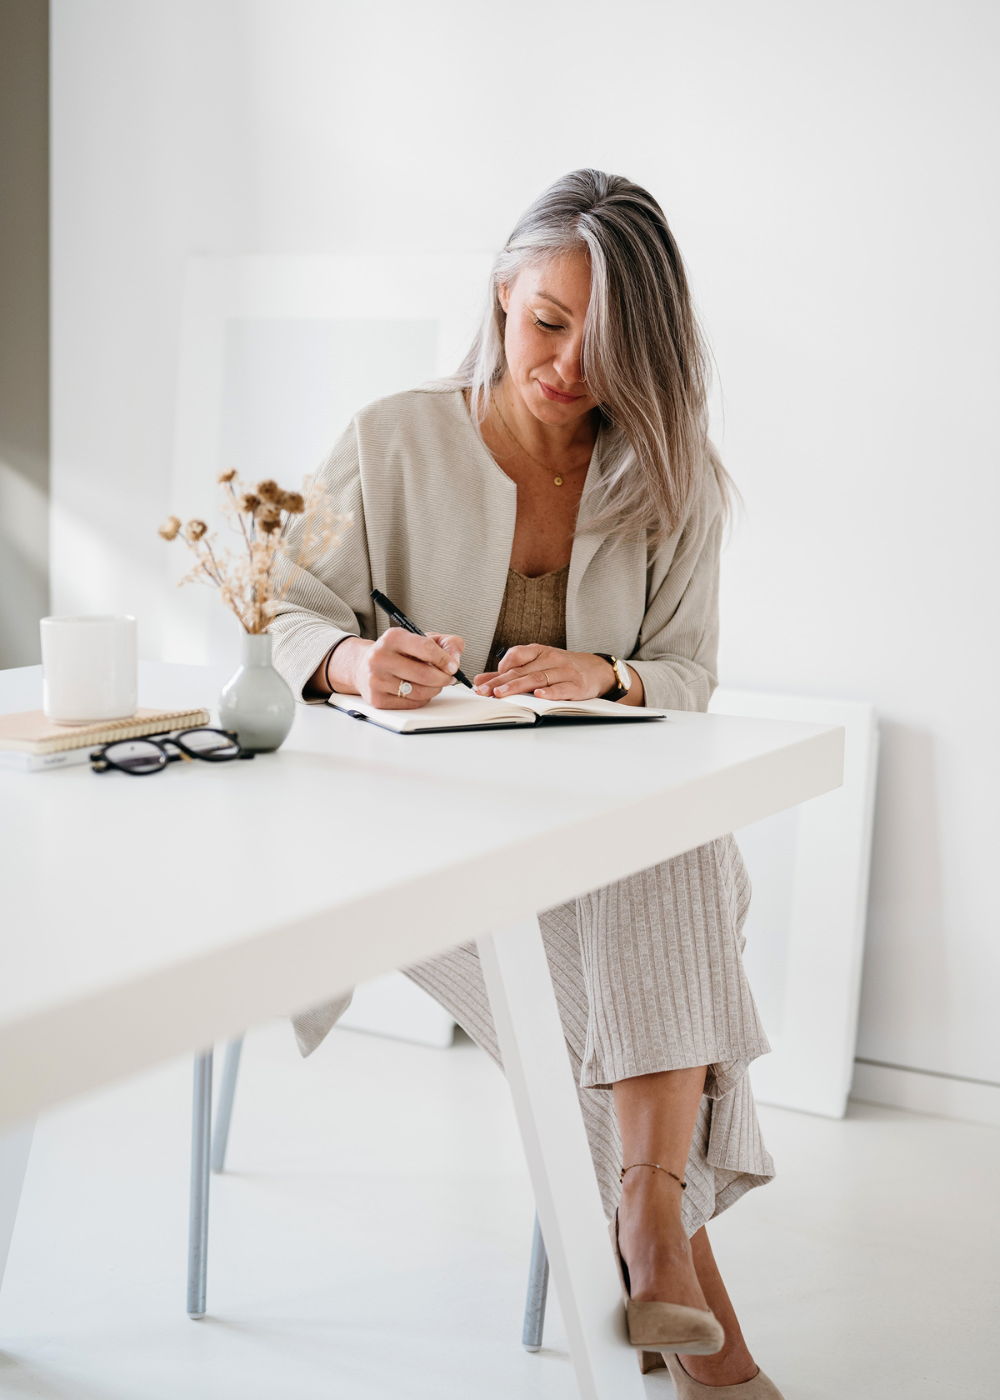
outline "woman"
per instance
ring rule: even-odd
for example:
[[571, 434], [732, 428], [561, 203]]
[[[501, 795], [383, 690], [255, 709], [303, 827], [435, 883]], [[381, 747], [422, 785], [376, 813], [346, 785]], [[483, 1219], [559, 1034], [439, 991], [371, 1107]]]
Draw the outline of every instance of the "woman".
[[[558, 181], [523, 216], [495, 265], [484, 323], [455, 381], [384, 399], [359, 413], [322, 470], [332, 507], [355, 517], [343, 544], [308, 572], [294, 567], [273, 631], [276, 664], [302, 699], [349, 692], [383, 708], [419, 708], [450, 684], [460, 660], [482, 695], [579, 699], [604, 696], [624, 704], [704, 710], [715, 684], [718, 564], [728, 480], [707, 437], [705, 359], [682, 263], [661, 209], [646, 191], [622, 178], [582, 169]], [[781, 1400], [750, 1355], [712, 1255], [704, 1223], [774, 1173], [758, 1128], [746, 1067], [768, 1048], [739, 957], [750, 886], [731, 836], [545, 913], [541, 925], [604, 1203], [620, 1253], [631, 1337], [647, 1369], [666, 1360], [681, 1400], [718, 1390], [750, 1400]], [[407, 970], [500, 1062], [475, 947], [470, 944]], [[385, 625], [368, 596], [376, 586], [423, 626], [443, 628], [423, 638]], [[346, 1000], [296, 1019], [300, 1045], [308, 1054], [346, 1007]]]

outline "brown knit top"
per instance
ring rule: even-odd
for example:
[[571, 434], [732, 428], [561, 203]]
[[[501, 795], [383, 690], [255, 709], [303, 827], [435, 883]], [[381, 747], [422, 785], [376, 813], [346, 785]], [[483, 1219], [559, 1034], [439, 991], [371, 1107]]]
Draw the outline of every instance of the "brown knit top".
[[566, 645], [566, 605], [569, 564], [562, 568], [532, 579], [508, 568], [506, 587], [486, 668], [489, 673], [498, 669], [497, 652], [514, 646], [535, 643], [564, 649]]

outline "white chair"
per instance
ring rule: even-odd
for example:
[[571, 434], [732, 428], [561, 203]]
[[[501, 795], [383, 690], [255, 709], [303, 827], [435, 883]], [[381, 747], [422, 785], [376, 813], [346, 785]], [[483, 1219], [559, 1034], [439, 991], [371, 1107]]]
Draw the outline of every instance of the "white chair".
[[[243, 1041], [240, 1037], [226, 1046], [214, 1132], [212, 1126], [213, 1072], [214, 1051], [196, 1057], [194, 1067], [187, 1301], [187, 1315], [196, 1320], [205, 1316], [207, 1287], [207, 1250], [210, 1174], [223, 1172]], [[531, 1353], [541, 1349], [549, 1276], [549, 1265], [537, 1215], [535, 1217], [521, 1344]]]

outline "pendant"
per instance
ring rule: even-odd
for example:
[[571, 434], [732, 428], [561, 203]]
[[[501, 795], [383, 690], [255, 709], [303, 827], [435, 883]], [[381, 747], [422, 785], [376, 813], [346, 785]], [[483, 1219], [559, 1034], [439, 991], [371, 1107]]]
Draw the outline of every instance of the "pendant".
[[557, 486], [561, 486], [563, 483], [563, 478], [560, 476], [556, 476], [554, 479], [554, 484]]

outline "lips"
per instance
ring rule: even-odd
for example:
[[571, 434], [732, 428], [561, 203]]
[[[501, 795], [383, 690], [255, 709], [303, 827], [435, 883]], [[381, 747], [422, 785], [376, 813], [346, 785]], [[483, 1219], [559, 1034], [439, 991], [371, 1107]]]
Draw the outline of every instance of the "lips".
[[543, 381], [537, 381], [545, 397], [551, 401], [556, 402], [569, 404], [577, 401], [584, 396], [563, 393], [551, 387]]

